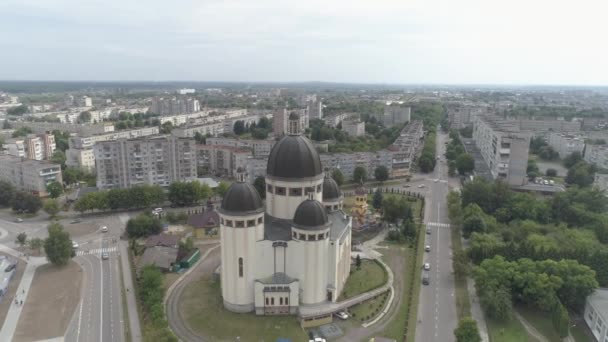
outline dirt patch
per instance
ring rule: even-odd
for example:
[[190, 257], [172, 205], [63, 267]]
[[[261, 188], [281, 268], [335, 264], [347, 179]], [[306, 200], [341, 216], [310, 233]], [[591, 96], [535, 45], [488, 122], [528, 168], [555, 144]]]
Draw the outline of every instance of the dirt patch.
[[71, 237], [78, 237], [86, 235], [91, 234], [100, 229], [100, 226], [94, 222], [89, 222], [85, 223], [83, 222], [81, 223], [72, 224], [70, 223], [64, 224], [64, 229], [69, 233]]
[[49, 264], [41, 266], [37, 269], [33, 279], [31, 288], [14, 335], [14, 341], [35, 341], [63, 336], [80, 300], [82, 280], [82, 269], [72, 260], [67, 266], [59, 268]]
[[6, 256], [15, 260], [18, 260], [16, 271], [12, 279], [9, 284], [7, 294], [1, 299], [0, 304], [0, 327], [3, 324], [11, 304], [14, 300], [19, 285], [26, 266], [25, 262], [21, 260], [4, 253], [0, 253], [0, 255]]

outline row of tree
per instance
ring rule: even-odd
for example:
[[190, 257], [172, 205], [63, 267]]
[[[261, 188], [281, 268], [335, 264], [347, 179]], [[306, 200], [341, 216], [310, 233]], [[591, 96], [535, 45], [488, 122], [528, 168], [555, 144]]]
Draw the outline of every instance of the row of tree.
[[48, 233], [47, 239], [35, 238], [28, 239], [27, 234], [23, 232], [17, 235], [15, 242], [22, 247], [27, 246], [31, 249], [39, 253], [41, 248], [43, 247], [47, 258], [53, 265], [61, 266], [66, 265], [74, 255], [71, 239], [69, 233], [65, 231], [63, 226], [57, 222], [53, 222], [47, 227]]
[[173, 334], [169, 328], [165, 315], [163, 300], [164, 296], [163, 277], [159, 269], [153, 265], [149, 265], [142, 268], [141, 275], [138, 281], [138, 292], [142, 307], [143, 318], [145, 322], [149, 323], [145, 332], [147, 340], [154, 341], [177, 342], [178, 340]]
[[473, 157], [465, 151], [457, 130], [450, 130], [450, 142], [447, 147], [445, 156], [448, 161], [448, 175], [454, 176], [457, 170], [460, 175], [464, 175], [473, 171], [475, 166]]
[[265, 117], [262, 117], [258, 122], [254, 122], [250, 124], [246, 124], [243, 120], [236, 120], [233, 126], [233, 133], [239, 136], [247, 133], [251, 133], [251, 136], [255, 139], [266, 139], [272, 130], [272, 121]]
[[421, 171], [427, 173], [432, 172], [436, 164], [436, 133], [434, 130], [430, 130], [427, 134], [425, 138], [424, 144], [421, 155], [418, 160], [418, 165]]

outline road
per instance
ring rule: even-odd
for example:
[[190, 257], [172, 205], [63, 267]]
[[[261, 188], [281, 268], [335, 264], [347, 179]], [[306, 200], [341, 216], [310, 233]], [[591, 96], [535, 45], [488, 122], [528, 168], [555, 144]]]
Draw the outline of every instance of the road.
[[449, 228], [449, 224], [446, 198], [449, 190], [447, 182], [447, 165], [444, 157], [445, 147], [444, 143], [447, 139], [447, 134], [437, 133], [437, 155], [441, 157], [441, 161], [438, 161], [430, 181], [426, 181], [427, 189], [425, 211], [425, 226], [431, 229], [431, 234], [426, 235], [426, 244], [432, 249], [424, 254], [424, 262], [430, 264], [431, 268], [429, 272], [430, 285], [421, 287], [418, 310], [418, 323], [416, 331], [416, 341], [427, 342], [425, 341], [448, 342], [455, 340], [453, 332], [457, 325], [457, 314], [454, 293], [454, 279], [452, 265], [451, 232]]

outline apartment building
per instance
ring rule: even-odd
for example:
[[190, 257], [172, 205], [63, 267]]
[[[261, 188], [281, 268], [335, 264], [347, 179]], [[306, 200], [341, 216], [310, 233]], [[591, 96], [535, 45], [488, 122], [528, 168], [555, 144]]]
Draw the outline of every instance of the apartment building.
[[253, 183], [257, 177], [265, 177], [267, 169], [268, 157], [258, 158], [251, 156], [246, 159], [246, 167], [248, 179], [249, 183]]
[[162, 116], [158, 118], [161, 124], [167, 122], [171, 122], [175, 127], [183, 125], [187, 123], [194, 123], [198, 119], [204, 118], [208, 116], [211, 110], [205, 110], [194, 113], [182, 114]]
[[312, 100], [312, 99], [307, 102], [307, 109], [309, 116], [310, 119], [322, 119], [323, 117], [323, 108], [322, 101], [319, 99], [314, 98], [316, 99]]
[[423, 145], [424, 135], [423, 123], [419, 120], [412, 121], [403, 128], [399, 136], [388, 149], [393, 155], [391, 171], [391, 177], [402, 177], [407, 176], [410, 172], [411, 167], [416, 156], [420, 151]]
[[172, 135], [185, 138], [188, 137], [194, 137], [198, 133], [203, 135], [207, 135], [216, 136], [225, 132], [225, 124], [222, 122], [215, 122], [217, 123], [212, 123], [196, 125], [189, 125], [177, 128], [172, 131]]
[[226, 138], [218, 137], [210, 138], [206, 140], [206, 145], [217, 145], [228, 146], [244, 150], [248, 150], [252, 152], [253, 157], [258, 158], [267, 158], [269, 155], [272, 148], [277, 141], [274, 139], [266, 139], [264, 140], [248, 139]]
[[196, 149], [197, 165], [199, 169], [201, 168], [205, 173], [222, 177], [236, 177], [236, 171], [239, 167], [246, 168], [247, 166], [247, 160], [252, 154], [250, 150], [240, 149], [236, 147], [223, 145], [208, 145], [197, 144]]
[[570, 154], [574, 152], [578, 152], [582, 154], [585, 147], [585, 139], [582, 135], [576, 134], [553, 132], [549, 133], [547, 141], [549, 146], [550, 146], [558, 153], [560, 158], [564, 158]]
[[568, 132], [573, 133], [581, 131], [582, 122], [578, 121], [566, 121], [561, 118], [553, 119], [531, 119], [517, 118], [516, 121], [520, 131], [530, 132], [536, 136], [542, 136], [552, 132]]
[[411, 121], [411, 107], [403, 107], [396, 105], [385, 105], [383, 114], [382, 119], [383, 124], [387, 127], [391, 127], [395, 125], [399, 125]]
[[300, 126], [302, 130], [303, 130], [309, 127], [309, 116], [307, 108], [302, 109], [298, 109], [288, 110], [284, 108], [275, 111], [272, 116], [273, 122], [273, 132], [275, 136], [280, 136], [284, 135], [287, 131], [288, 116], [292, 113], [294, 113], [298, 115], [300, 119]]
[[94, 147], [97, 176], [97, 187], [101, 189], [114, 188], [126, 188], [136, 185], [143, 184], [167, 186], [173, 181], [188, 181], [197, 178], [196, 165], [196, 147], [193, 139], [179, 138], [172, 136], [162, 136], [158, 137], [140, 138], [131, 140], [121, 139], [114, 141], [97, 142]]
[[61, 183], [63, 182], [62, 177], [61, 166], [47, 161], [41, 161], [6, 155], [0, 157], [0, 179], [8, 182], [14, 185], [17, 189], [29, 192], [44, 197], [48, 195], [46, 187], [50, 183], [54, 181]]
[[452, 103], [447, 105], [447, 113], [451, 128], [456, 129], [461, 129], [468, 126], [472, 124], [474, 118], [479, 115], [486, 115], [488, 112], [488, 108], [484, 106], [469, 104], [456, 103]]
[[608, 174], [604, 174], [596, 173], [595, 176], [593, 186], [598, 188], [603, 191], [608, 192]]
[[591, 164], [595, 164], [599, 168], [608, 169], [608, 145], [597, 145], [587, 144], [585, 148], [585, 152], [583, 158], [587, 162]]
[[356, 137], [365, 135], [365, 122], [363, 122], [359, 120], [344, 120], [346, 121], [342, 121], [342, 130], [347, 134], [351, 136], [355, 136]]
[[379, 166], [384, 165], [389, 171], [391, 175], [393, 154], [390, 150], [382, 150], [374, 152], [362, 152], [340, 153], [326, 153], [320, 154], [321, 162], [324, 168], [330, 170], [339, 169], [347, 179], [352, 179], [356, 167], [362, 167], [367, 170], [368, 178], [373, 179], [375, 170]]
[[473, 123], [473, 137], [475, 144], [478, 148], [494, 179], [501, 178], [511, 185], [517, 186], [526, 184], [527, 174], [526, 172], [528, 159], [529, 145], [531, 134], [527, 132], [521, 132], [517, 122], [505, 120], [495, 116], [475, 116]]
[[336, 127], [342, 122], [350, 117], [354, 117], [357, 115], [354, 113], [341, 113], [333, 115], [324, 117], [323, 120], [328, 127], [336, 128], [334, 127]]
[[31, 134], [25, 137], [8, 139], [3, 145], [9, 155], [28, 159], [39, 160], [47, 160], [51, 158], [56, 148], [54, 135], [45, 133], [37, 135]]
[[175, 96], [163, 97], [157, 96], [152, 99], [152, 103], [150, 109], [151, 112], [161, 115], [172, 115], [188, 113], [194, 113], [200, 111], [200, 102], [196, 99], [188, 97], [179, 96]]
[[40, 134], [57, 130], [64, 132], [73, 133], [83, 136], [101, 134], [114, 132], [114, 125], [105, 123], [91, 124], [74, 124], [55, 122], [45, 122], [23, 121], [11, 121], [11, 126], [16, 129], [24, 127], [29, 128], [33, 133]]
[[260, 119], [264, 117], [268, 119], [273, 119], [273, 113], [266, 113], [268, 114], [263, 114], [249, 115], [241, 117], [231, 118], [223, 120], [224, 128], [224, 132], [233, 132], [235, 123], [238, 121], [242, 121], [246, 127], [247, 127], [253, 124], [257, 124], [260, 120]]
[[82, 96], [77, 98], [76, 99], [76, 105], [80, 107], [91, 107], [93, 106], [92, 102], [92, 98], [88, 96]]

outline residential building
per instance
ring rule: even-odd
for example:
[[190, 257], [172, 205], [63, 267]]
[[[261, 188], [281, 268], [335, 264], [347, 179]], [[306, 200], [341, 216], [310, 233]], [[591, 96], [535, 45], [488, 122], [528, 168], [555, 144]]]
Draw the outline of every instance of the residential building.
[[571, 132], [569, 133], [579, 132], [581, 129], [581, 121], [566, 121], [562, 118], [552, 119], [530, 119], [518, 118], [515, 120], [517, 123], [520, 131], [525, 131], [533, 133], [536, 136], [541, 136], [548, 133], [553, 132]]
[[603, 191], [608, 193], [608, 174], [604, 174], [596, 173], [593, 185]]
[[82, 107], [93, 107], [92, 100], [89, 96], [83, 96], [76, 99], [78, 99], [78, 100], [76, 104], [77, 106]]
[[273, 115], [273, 131], [274, 135], [278, 137], [284, 135], [287, 130], [287, 109], [285, 108], [280, 108], [276, 110], [275, 111]]
[[271, 113], [269, 114], [261, 114], [251, 115], [240, 117], [226, 119], [223, 121], [224, 127], [224, 132], [233, 132], [235, 123], [238, 121], [242, 121], [246, 127], [247, 127], [253, 124], [257, 124], [261, 118], [265, 117], [269, 119], [273, 119], [273, 114]]
[[126, 188], [140, 184], [145, 184], [166, 186], [175, 181], [189, 181], [196, 178], [196, 151], [194, 139], [180, 138], [172, 136], [162, 136], [158, 137], [140, 138], [131, 140], [121, 139], [114, 141], [97, 142], [94, 147], [97, 175], [97, 187], [101, 189], [108, 188]]
[[576, 134], [563, 133], [555, 132], [551, 132], [548, 136], [548, 145], [552, 147], [559, 155], [560, 158], [564, 158], [568, 155], [574, 152], [578, 152], [582, 154], [585, 146], [585, 139], [583, 136]]
[[194, 137], [198, 133], [205, 135], [217, 136], [218, 135], [225, 132], [225, 124], [221, 122], [215, 122], [217, 123], [212, 123], [196, 125], [188, 125], [174, 129], [171, 134], [178, 137]]
[[484, 106], [469, 104], [456, 103], [452, 104], [447, 104], [447, 113], [451, 128], [456, 129], [461, 129], [468, 126], [472, 124], [474, 118], [479, 115], [486, 115], [488, 112], [488, 108]]
[[46, 188], [49, 183], [55, 181], [61, 183], [63, 182], [62, 177], [61, 166], [47, 161], [41, 161], [6, 155], [0, 157], [0, 179], [8, 182], [14, 185], [17, 189], [35, 194], [43, 197], [49, 195]]
[[54, 135], [45, 133], [38, 135], [31, 134], [25, 137], [15, 138], [7, 140], [4, 144], [4, 148], [7, 150], [8, 154], [16, 157], [20, 157], [37, 160], [47, 160], [51, 158], [56, 148]]
[[65, 107], [70, 107], [74, 106], [75, 103], [74, 96], [70, 94], [67, 94], [64, 98], [64, 103]]
[[585, 302], [584, 319], [597, 342], [604, 342], [608, 341], [608, 288], [599, 288], [586, 298]]
[[40, 134], [57, 130], [69, 133], [75, 133], [82, 136], [101, 134], [114, 132], [114, 125], [106, 123], [90, 124], [74, 124], [55, 122], [46, 122], [24, 121], [11, 121], [11, 126], [16, 129], [26, 127], [30, 129], [33, 133]]
[[248, 139], [226, 138], [220, 137], [216, 137], [212, 138], [208, 138], [206, 141], [207, 145], [219, 145], [228, 146], [240, 149], [247, 150], [251, 150], [253, 157], [260, 158], [267, 158], [269, 155], [272, 148], [277, 141], [274, 139], [266, 139], [264, 140]]
[[180, 89], [177, 91], [179, 95], [194, 94], [196, 92], [195, 89], [190, 89], [182, 88], [184, 89]]
[[253, 183], [256, 177], [265, 177], [266, 175], [268, 159], [268, 156], [264, 157], [251, 157], [247, 158], [246, 164], [246, 168], [248, 180], [249, 183]]
[[530, 133], [520, 131], [517, 122], [504, 120], [495, 116], [475, 116], [473, 123], [473, 137], [475, 144], [478, 148], [494, 179], [499, 178], [503, 179], [509, 184], [515, 186], [525, 185], [527, 178], [527, 167], [530, 137]]
[[323, 108], [322, 101], [319, 99], [315, 99], [313, 100], [309, 100], [307, 103], [307, 112], [308, 110], [309, 119], [322, 119], [323, 117]]
[[327, 126], [334, 128], [336, 127], [343, 121], [350, 117], [353, 117], [357, 114], [351, 113], [340, 113], [333, 115], [324, 117], [323, 120]]
[[386, 127], [391, 127], [395, 125], [399, 125], [411, 121], [411, 107], [403, 107], [396, 105], [385, 105], [384, 109], [384, 113], [382, 119], [382, 121]]
[[382, 150], [374, 152], [361, 152], [339, 153], [334, 153], [320, 154], [321, 162], [324, 168], [330, 170], [339, 169], [347, 179], [352, 179], [356, 167], [363, 167], [367, 172], [369, 178], [372, 179], [376, 168], [381, 165], [386, 166], [391, 175], [393, 154], [390, 150]]
[[355, 136], [356, 137], [365, 135], [365, 122], [363, 122], [359, 120], [352, 120], [345, 121], [347, 120], [343, 121], [342, 122], [342, 130], [347, 134], [351, 136]]
[[208, 145], [196, 144], [196, 151], [197, 165], [200, 170], [201, 167], [203, 173], [214, 175], [221, 177], [236, 177], [236, 170], [240, 167], [244, 169], [247, 165], [247, 160], [252, 154], [250, 150], [240, 149], [234, 146], [206, 144]]
[[161, 97], [158, 96], [153, 98], [152, 103], [150, 109], [151, 112], [161, 115], [172, 115], [188, 113], [194, 113], [200, 111], [200, 103], [197, 99], [186, 97], [181, 96], [177, 96]]
[[161, 124], [167, 122], [171, 122], [175, 127], [183, 125], [187, 123], [195, 123], [197, 119], [206, 118], [209, 114], [211, 110], [205, 110], [194, 113], [182, 114], [162, 116], [158, 118]]
[[416, 156], [420, 152], [423, 145], [424, 135], [423, 123], [419, 120], [414, 120], [403, 128], [399, 136], [388, 149], [388, 150], [392, 152], [392, 166], [389, 170], [392, 177], [403, 177], [409, 175], [411, 167]]
[[608, 145], [598, 145], [586, 144], [584, 156], [583, 157], [585, 161], [591, 164], [596, 164], [597, 167], [605, 169], [608, 169]]

